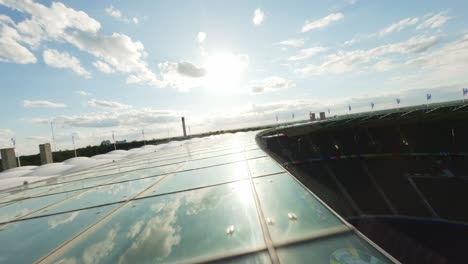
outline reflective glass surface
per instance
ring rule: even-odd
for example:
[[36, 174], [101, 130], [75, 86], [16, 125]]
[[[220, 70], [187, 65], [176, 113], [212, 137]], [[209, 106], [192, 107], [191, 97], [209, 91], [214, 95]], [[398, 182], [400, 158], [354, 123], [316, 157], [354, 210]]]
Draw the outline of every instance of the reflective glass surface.
[[55, 213], [68, 211], [115, 202], [128, 200], [152, 184], [157, 181], [157, 177], [138, 180], [122, 183], [114, 184], [97, 187], [81, 193], [54, 206], [33, 214], [33, 216], [44, 215]]
[[264, 247], [264, 242], [249, 182], [243, 181], [215, 187], [139, 200], [130, 203], [106, 222], [90, 232], [75, 244], [70, 247], [63, 255], [56, 256], [55, 261], [70, 261], [100, 263], [141, 263], [172, 262], [208, 257], [255, 247]]
[[117, 206], [117, 205], [103, 207], [51, 216], [17, 222], [0, 227], [0, 263], [32, 263], [36, 260], [42, 257], [98, 220]]
[[242, 153], [236, 153], [238, 154], [233, 154], [222, 156], [203, 159], [191, 161], [186, 164], [184, 168], [184, 170], [201, 168], [210, 166], [214, 166], [222, 164], [236, 162], [240, 161], [245, 160], [244, 154]]
[[320, 263], [343, 264], [357, 263], [362, 264], [380, 264], [393, 263], [378, 251], [356, 236], [351, 234], [344, 234], [342, 235], [319, 239], [309, 242], [302, 243], [277, 249], [278, 255], [282, 263]]
[[[365, 256], [364, 263], [380, 264], [385, 260], [371, 245], [355, 235], [352, 231], [279, 165], [254, 143], [255, 132], [249, 132], [210, 137], [196, 140], [171, 143], [155, 152], [151, 152], [62, 176], [49, 179], [39, 183], [12, 189], [2, 194], [0, 206], [0, 222], [17, 221], [0, 226], [0, 263], [32, 263], [46, 256], [46, 263], [165, 263], [169, 262], [270, 263], [271, 259], [265, 243], [266, 231], [277, 249], [282, 263], [349, 263], [345, 261], [362, 261], [352, 256]], [[264, 216], [265, 229], [260, 224], [260, 215]]]
[[141, 196], [147, 196], [172, 192], [201, 187], [248, 178], [248, 170], [246, 162], [244, 161], [222, 165], [200, 169], [178, 172], [174, 175], [170, 175]]
[[274, 161], [269, 157], [263, 157], [265, 158], [260, 158], [252, 159], [248, 161], [250, 170], [252, 177], [255, 177], [270, 174], [282, 172], [285, 170], [281, 167]]
[[246, 255], [241, 256], [212, 262], [213, 263], [219, 263], [240, 264], [266, 264], [271, 263], [270, 257], [267, 251], [263, 251], [258, 253], [253, 253]]
[[31, 188], [25, 189], [23, 190], [7, 196], [0, 198], [0, 203], [3, 203], [15, 200], [18, 200], [28, 198], [47, 193], [49, 191], [67, 184], [57, 184], [59, 185], [41, 186], [43, 187]]
[[63, 193], [40, 197], [18, 201], [7, 205], [0, 208], [0, 222], [4, 222], [8, 221], [24, 216], [49, 205], [60, 201], [75, 194], [75, 192], [70, 192], [66, 193]]
[[284, 240], [292, 240], [296, 238], [311, 235], [318, 231], [322, 231], [337, 226], [344, 226], [344, 224], [292, 178], [293, 177], [285, 173], [271, 176], [257, 178], [253, 179], [266, 221], [271, 235], [274, 242], [278, 242]]

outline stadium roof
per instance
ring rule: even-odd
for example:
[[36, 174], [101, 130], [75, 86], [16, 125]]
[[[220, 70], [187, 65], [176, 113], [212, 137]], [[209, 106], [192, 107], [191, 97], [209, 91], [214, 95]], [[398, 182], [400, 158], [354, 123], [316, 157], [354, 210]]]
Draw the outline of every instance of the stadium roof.
[[147, 263], [151, 262], [190, 263], [226, 261], [233, 263], [296, 263], [300, 262], [329, 263], [390, 263], [398, 262], [366, 238], [333, 211], [263, 151], [258, 146], [255, 140], [256, 131], [189, 140], [94, 167], [43, 180], [0, 192], [0, 263]]

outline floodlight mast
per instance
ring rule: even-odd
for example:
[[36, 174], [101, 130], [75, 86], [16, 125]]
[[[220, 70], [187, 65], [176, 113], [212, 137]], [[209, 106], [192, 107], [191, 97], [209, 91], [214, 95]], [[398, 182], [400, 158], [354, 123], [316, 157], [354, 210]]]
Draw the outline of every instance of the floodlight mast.
[[50, 124], [51, 126], [52, 140], [54, 146], [54, 150], [55, 152], [57, 151], [56, 147], [55, 136], [54, 131], [53, 122], [51, 119]]
[[112, 137], [114, 145], [114, 150], [116, 150], [116, 142], [114, 132], [116, 131], [112, 131]]
[[74, 148], [74, 152], [76, 158], [77, 157], [77, 153], [75, 141], [74, 134], [72, 134], [72, 140]]

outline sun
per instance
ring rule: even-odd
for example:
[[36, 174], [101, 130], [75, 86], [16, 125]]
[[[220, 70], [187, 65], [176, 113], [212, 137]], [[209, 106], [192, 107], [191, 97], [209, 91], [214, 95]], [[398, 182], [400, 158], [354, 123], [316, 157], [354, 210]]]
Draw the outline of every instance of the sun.
[[208, 88], [213, 89], [222, 93], [228, 93], [238, 88], [240, 84], [241, 76], [245, 64], [240, 56], [227, 52], [222, 53], [217, 53], [207, 56], [206, 61], [207, 76], [206, 77], [206, 84]]

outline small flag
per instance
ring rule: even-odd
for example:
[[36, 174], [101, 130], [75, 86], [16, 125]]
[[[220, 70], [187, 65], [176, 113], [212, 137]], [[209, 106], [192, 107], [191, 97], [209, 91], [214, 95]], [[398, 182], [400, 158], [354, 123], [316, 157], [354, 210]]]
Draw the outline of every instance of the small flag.
[[351, 112], [351, 108], [352, 109], [350, 105], [348, 105], [349, 112], [350, 110]]
[[16, 139], [15, 138], [11, 138], [11, 141], [14, 147], [16, 146]]
[[374, 109], [375, 104], [372, 102], [371, 103], [371, 108]]
[[463, 96], [468, 96], [468, 88], [464, 88], [462, 89], [463, 93]]
[[431, 100], [432, 96], [432, 95], [428, 93], [427, 95], [426, 93], [426, 97], [427, 101]]
[[401, 101], [398, 97], [396, 100], [397, 105], [398, 103], [399, 105]]

